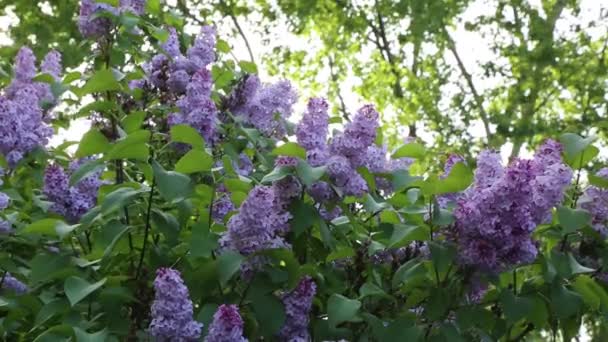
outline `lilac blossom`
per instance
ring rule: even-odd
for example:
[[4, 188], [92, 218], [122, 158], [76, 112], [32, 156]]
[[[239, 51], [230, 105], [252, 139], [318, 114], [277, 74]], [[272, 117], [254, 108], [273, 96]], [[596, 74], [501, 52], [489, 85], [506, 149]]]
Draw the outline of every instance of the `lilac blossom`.
[[262, 84], [255, 75], [250, 75], [236, 88], [228, 102], [230, 110], [236, 115], [240, 117], [247, 123], [258, 129], [264, 135], [280, 138], [286, 134], [286, 130], [285, 121], [291, 116], [294, 105], [297, 99], [297, 95], [294, 89], [288, 81], [280, 81], [274, 84]]
[[6, 272], [4, 275], [2, 282], [2, 289], [4, 290], [8, 290], [18, 295], [21, 295], [26, 293], [30, 291], [29, 290], [28, 286], [10, 274], [10, 273]]
[[202, 328], [202, 324], [193, 319], [193, 304], [189, 297], [189, 292], [181, 277], [179, 271], [169, 268], [159, 268], [154, 281], [155, 298], [151, 308], [151, 320], [149, 328], [150, 334], [161, 341], [195, 341], [199, 340]]
[[[238, 252], [246, 256], [263, 250], [277, 248], [290, 248], [282, 236], [289, 230], [288, 222], [291, 218], [290, 213], [284, 210], [281, 199], [273, 187], [265, 186], [256, 186], [250, 192], [245, 200], [241, 205], [238, 213], [232, 216], [227, 223], [227, 230], [219, 241], [222, 248]], [[257, 257], [249, 261], [249, 263], [241, 266], [245, 276], [249, 275], [250, 271], [264, 263]]]
[[[45, 146], [53, 133], [53, 129], [45, 123], [43, 119], [44, 111], [40, 105], [44, 102], [51, 102], [55, 101], [48, 84], [32, 81], [37, 71], [35, 58], [30, 48], [22, 47], [16, 57], [14, 69], [14, 79], [6, 90], [4, 95], [0, 95], [0, 151], [6, 158], [10, 167], [14, 167], [26, 154], [36, 148]], [[60, 63], [56, 52], [52, 52], [47, 55], [43, 64], [45, 71], [59, 75]]]
[[[601, 188], [596, 186], [590, 185], [585, 191], [583, 195], [579, 200], [580, 207], [588, 211], [591, 215], [591, 225], [595, 231], [597, 231], [605, 239], [608, 235], [608, 229], [605, 224], [608, 220], [608, 189]], [[608, 168], [603, 168], [597, 172], [596, 176], [608, 179]]]
[[206, 144], [213, 144], [216, 138], [216, 132], [218, 121], [217, 115], [218, 111], [213, 101], [210, 97], [211, 81], [210, 71], [201, 68], [192, 78], [186, 86], [186, 95], [177, 102], [181, 112], [171, 114], [168, 121], [170, 126], [181, 124], [186, 124], [196, 129], [205, 140]]
[[304, 277], [299, 283], [296, 288], [282, 296], [282, 300], [285, 308], [286, 319], [284, 324], [279, 333], [279, 339], [282, 341], [306, 341], [310, 340], [308, 328], [310, 312], [312, 305], [312, 301], [316, 293], [316, 283], [309, 277]]
[[69, 223], [77, 223], [83, 215], [96, 205], [98, 189], [102, 184], [100, 178], [101, 172], [99, 171], [84, 178], [72, 186], [69, 186], [69, 181], [70, 175], [74, 172], [85, 162], [92, 159], [83, 159], [72, 162], [67, 172], [60, 166], [56, 164], [50, 165], [45, 171], [43, 192], [53, 204], [50, 209], [54, 213], [64, 216]]
[[329, 118], [328, 113], [328, 104], [326, 100], [322, 98], [311, 98], [308, 103], [307, 110], [298, 124], [296, 128], [296, 135], [298, 144], [307, 150], [314, 150], [319, 149], [324, 150], [326, 147], [327, 141]]
[[2, 219], [0, 219], [0, 234], [8, 234], [12, 233], [12, 225], [9, 221]]
[[115, 15], [118, 15], [118, 10], [114, 7], [106, 3], [101, 3], [94, 0], [81, 0], [80, 5], [80, 10], [78, 22], [78, 27], [81, 34], [86, 38], [99, 38], [108, 34], [110, 31], [112, 23], [110, 19], [105, 17], [95, 17], [95, 15], [103, 11], [111, 12]]
[[372, 105], [365, 105], [357, 112], [352, 121], [345, 126], [344, 132], [333, 138], [331, 149], [333, 153], [342, 155], [354, 160], [358, 159], [357, 157], [366, 151], [369, 146], [371, 146], [376, 138], [376, 131], [379, 126], [378, 120], [379, 114]]
[[219, 306], [219, 307], [214, 315], [213, 320], [209, 327], [208, 333], [205, 339], [206, 342], [244, 342], [249, 341], [243, 337], [243, 333], [244, 323], [239, 313], [238, 307], [235, 305], [223, 305], [225, 304]]
[[[465, 264], [487, 272], [495, 273], [520, 264], [530, 263], [535, 259], [537, 252], [537, 245], [531, 238], [531, 234], [538, 224], [542, 223], [549, 217], [551, 208], [562, 201], [564, 192], [570, 181], [572, 175], [571, 171], [562, 161], [555, 142], [549, 141], [542, 145], [533, 160], [516, 160], [503, 171], [496, 163], [494, 155], [490, 153], [480, 153], [478, 164], [482, 166], [476, 170], [475, 183], [459, 201], [454, 213], [456, 220], [455, 234], [458, 241], [461, 261]], [[546, 189], [548, 183], [556, 189]]]
[[144, 14], [145, 12], [145, 8], [147, 0], [120, 0], [119, 4], [119, 8], [123, 11], [128, 11], [140, 16]]

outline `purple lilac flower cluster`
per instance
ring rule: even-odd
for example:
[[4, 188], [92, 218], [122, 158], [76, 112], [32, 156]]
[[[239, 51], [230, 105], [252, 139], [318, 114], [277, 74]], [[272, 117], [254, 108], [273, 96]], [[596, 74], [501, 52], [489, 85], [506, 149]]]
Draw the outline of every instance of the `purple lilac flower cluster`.
[[[14, 79], [7, 88], [4, 95], [0, 95], [0, 151], [6, 158], [11, 167], [15, 166], [28, 152], [39, 146], [45, 146], [53, 133], [53, 129], [44, 122], [44, 114], [43, 105], [54, 104], [56, 100], [51, 91], [49, 84], [33, 81], [33, 77], [37, 74], [36, 59], [32, 51], [26, 47], [22, 47], [16, 57], [14, 67]], [[50, 75], [58, 80], [61, 73], [61, 57], [56, 51], [50, 51], [41, 64], [41, 71]]]
[[[389, 159], [386, 147], [375, 146], [376, 131], [379, 126], [379, 115], [372, 105], [363, 106], [355, 115], [352, 121], [346, 124], [344, 131], [338, 134], [328, 143], [328, 129], [329, 119], [327, 102], [321, 98], [311, 98], [306, 111], [296, 128], [296, 135], [298, 143], [307, 150], [307, 162], [314, 167], [325, 165], [331, 182], [337, 188], [338, 193], [327, 182], [321, 181], [315, 183], [307, 191], [319, 205], [328, 203], [337, 198], [338, 194], [345, 195], [360, 196], [368, 191], [367, 183], [357, 171], [358, 167], [367, 167], [370, 172], [378, 174], [391, 172], [400, 169], [407, 169], [413, 160], [405, 158], [395, 160]], [[378, 187], [386, 192], [390, 192], [390, 182], [382, 177], [376, 177]], [[339, 208], [331, 209], [320, 207], [320, 211], [328, 218], [332, 218], [340, 214]]]
[[[202, 99], [197, 99], [198, 95], [203, 98], [210, 94], [211, 84], [211, 79], [210, 74], [206, 73], [200, 74], [200, 71], [207, 69], [207, 66], [215, 60], [215, 55], [216, 33], [215, 28], [208, 26], [203, 26], [195, 39], [194, 43], [187, 51], [185, 55], [181, 52], [179, 38], [178, 34], [175, 28], [169, 27], [167, 40], [161, 44], [162, 53], [155, 55], [150, 62], [145, 64], [143, 68], [146, 74], [146, 82], [159, 89], [177, 95], [181, 95], [188, 92], [188, 86], [195, 74], [199, 73], [198, 78], [195, 82], [194, 88], [190, 90], [191, 96], [180, 107], [184, 107], [193, 108], [187, 103], [190, 101], [202, 101]], [[200, 103], [192, 103], [193, 107], [200, 105]]]
[[248, 124], [256, 128], [263, 134], [270, 137], [281, 138], [287, 134], [286, 121], [291, 115], [293, 111], [293, 106], [297, 100], [297, 93], [289, 81], [283, 80], [273, 84], [263, 84], [256, 75], [248, 75], [240, 84], [231, 95], [228, 101], [228, 106], [231, 112], [242, 119]]
[[[290, 248], [289, 244], [284, 240], [283, 236], [289, 229], [288, 222], [291, 218], [290, 212], [285, 211], [280, 198], [273, 187], [267, 186], [255, 186], [240, 207], [239, 212], [231, 217], [227, 224], [227, 230], [219, 241], [222, 249], [232, 250], [247, 256], [262, 250], [277, 248]], [[243, 265], [242, 270], [245, 276], [252, 275], [249, 273], [265, 262], [255, 257], [250, 263]]]
[[186, 86], [186, 94], [177, 102], [180, 112], [171, 114], [168, 118], [169, 125], [186, 124], [196, 129], [200, 135], [204, 138], [207, 144], [212, 145], [216, 140], [216, 130], [218, 122], [217, 115], [218, 111], [215, 104], [211, 98], [212, 79], [210, 72], [206, 69], [201, 69], [192, 76]]
[[133, 82], [129, 86], [142, 88], [147, 86], [154, 87], [164, 93], [169, 94], [172, 101], [179, 97], [176, 103], [180, 112], [170, 114], [167, 121], [170, 126], [181, 124], [186, 124], [196, 129], [205, 140], [207, 144], [213, 144], [216, 139], [216, 130], [218, 122], [218, 110], [211, 96], [213, 81], [207, 66], [215, 60], [216, 31], [212, 26], [203, 26], [193, 45], [188, 49], [185, 55], [181, 53], [178, 32], [170, 26], [168, 39], [161, 46], [163, 52], [154, 56], [151, 61], [143, 66], [146, 75], [146, 79]]
[[[591, 215], [591, 224], [594, 230], [598, 232], [604, 238], [608, 237], [608, 229], [605, 224], [608, 220], [608, 190], [591, 185], [585, 191], [583, 195], [579, 200], [580, 207], [588, 211]], [[608, 168], [603, 168], [597, 172], [596, 176], [608, 179]]]
[[29, 287], [25, 284], [10, 274], [10, 273], [6, 272], [4, 275], [2, 283], [2, 289], [4, 290], [8, 290], [18, 295], [25, 294], [25, 293], [29, 292]]
[[213, 320], [209, 327], [208, 333], [205, 339], [206, 342], [244, 342], [249, 341], [243, 337], [243, 331], [244, 323], [241, 317], [237, 305], [220, 305], [213, 317]]
[[561, 160], [561, 145], [549, 139], [539, 149], [532, 160], [517, 159], [509, 166], [501, 170], [500, 160], [495, 153], [487, 152], [480, 154], [478, 162], [480, 166], [476, 171], [475, 183], [459, 201], [454, 213], [456, 220], [455, 235], [458, 242], [461, 261], [465, 264], [487, 272], [499, 272], [513, 266], [531, 262], [537, 257], [537, 246], [531, 238], [531, 234], [538, 224], [545, 222], [550, 213], [551, 208], [563, 200], [564, 192], [572, 179], [572, 172]]
[[78, 222], [83, 215], [96, 205], [98, 191], [103, 182], [100, 180], [101, 170], [82, 179], [71, 187], [69, 184], [70, 175], [86, 162], [92, 160], [89, 158], [84, 158], [70, 163], [69, 168], [67, 173], [60, 165], [54, 164], [49, 166], [45, 171], [43, 192], [53, 204], [49, 210], [65, 217], [68, 222], [73, 223]]
[[195, 341], [199, 340], [202, 328], [202, 324], [193, 319], [193, 304], [189, 297], [189, 292], [181, 277], [179, 271], [169, 268], [159, 268], [154, 281], [155, 298], [151, 308], [151, 320], [149, 328], [150, 334], [160, 341]]
[[101, 15], [100, 14], [104, 11], [109, 12], [114, 15], [118, 15], [122, 12], [129, 12], [136, 15], [144, 15], [147, 0], [120, 0], [118, 8], [115, 7], [107, 3], [99, 2], [95, 0], [81, 0], [80, 5], [80, 9], [78, 23], [78, 27], [81, 34], [87, 38], [99, 38], [108, 34], [112, 27], [112, 23], [110, 19]]
[[283, 295], [282, 299], [285, 309], [286, 316], [285, 323], [278, 334], [281, 341], [309, 341], [310, 339], [308, 328], [310, 311], [312, 306], [312, 301], [316, 293], [316, 283], [309, 277], [304, 277], [293, 290]]
[[[10, 222], [2, 218], [0, 218], [0, 234], [7, 234], [11, 232], [12, 230], [12, 226]], [[2, 192], [0, 192], [0, 210], [5, 210], [3, 209], [9, 208], [8, 207], [10, 203], [10, 197], [6, 194]], [[4, 185], [3, 184], [4, 169], [0, 167], [0, 186]]]

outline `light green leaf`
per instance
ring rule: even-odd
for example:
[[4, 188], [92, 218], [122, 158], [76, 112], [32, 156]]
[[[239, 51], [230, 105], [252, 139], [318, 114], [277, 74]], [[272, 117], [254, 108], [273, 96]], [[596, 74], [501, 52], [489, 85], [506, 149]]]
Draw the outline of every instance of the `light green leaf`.
[[565, 133], [560, 137], [560, 141], [564, 147], [564, 158], [567, 164], [575, 169], [579, 169], [591, 161], [599, 152], [599, 150], [591, 144], [597, 139], [593, 136], [585, 138], [573, 133]]
[[404, 145], [395, 151], [392, 156], [393, 159], [397, 159], [406, 157], [418, 159], [423, 159], [427, 153], [426, 149], [423, 144], [418, 143], [415, 142]]
[[464, 190], [472, 183], [473, 179], [473, 173], [468, 166], [461, 162], [454, 165], [449, 174], [445, 179], [438, 180], [437, 185], [436, 194], [454, 193], [459, 192]]
[[425, 226], [421, 226], [401, 224], [394, 224], [393, 229], [388, 247], [391, 248], [396, 248], [408, 245], [411, 241], [425, 241], [429, 239], [430, 235], [429, 229]]
[[306, 159], [306, 150], [295, 142], [287, 142], [282, 145], [277, 147], [272, 150], [271, 154], [277, 156], [285, 156], [296, 157], [302, 159]]
[[95, 129], [91, 129], [90, 131], [84, 134], [75, 155], [78, 158], [80, 158], [96, 154], [106, 153], [110, 148], [110, 144], [107, 139], [102, 133]]
[[274, 182], [284, 178], [293, 173], [292, 172], [289, 167], [275, 167], [272, 172], [266, 175], [262, 178], [261, 183], [266, 184]]
[[178, 125], [172, 126], [170, 132], [172, 141], [176, 142], [185, 143], [191, 145], [193, 149], [204, 149], [205, 143], [203, 138], [198, 131], [191, 126], [186, 124], [182, 124]]
[[144, 111], [138, 111], [136, 112], [130, 113], [130, 114], [124, 117], [121, 124], [125, 131], [126, 132], [130, 134], [131, 133], [136, 131], [140, 129], [143, 122], [145, 118], [146, 114]]
[[146, 161], [149, 155], [149, 150], [147, 144], [150, 138], [150, 131], [143, 130], [133, 132], [126, 137], [116, 142], [106, 157], [108, 160], [119, 159], [134, 159]]
[[117, 91], [121, 90], [121, 85], [117, 80], [113, 71], [108, 69], [101, 69], [96, 72], [86, 83], [81, 89], [80, 94], [82, 95], [92, 93], [96, 93], [110, 91]]
[[175, 171], [186, 174], [207, 171], [211, 170], [213, 163], [213, 157], [203, 150], [192, 149], [179, 159], [175, 167]]

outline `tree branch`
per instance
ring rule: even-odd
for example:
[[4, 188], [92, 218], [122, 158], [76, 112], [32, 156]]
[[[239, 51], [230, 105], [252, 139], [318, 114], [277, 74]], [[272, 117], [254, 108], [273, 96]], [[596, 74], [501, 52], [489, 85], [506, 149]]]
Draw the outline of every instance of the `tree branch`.
[[335, 62], [332, 56], [330, 56], [329, 59], [330, 75], [333, 83], [334, 82], [337, 86], [337, 95], [340, 102], [340, 109], [345, 120], [350, 121], [348, 113], [345, 104], [345, 102], [341, 93], [338, 82], [338, 77], [334, 70]]
[[227, 14], [231, 19], [244, 42], [248, 51], [249, 56], [252, 63], [255, 63], [255, 60], [253, 52], [248, 39], [247, 38], [242, 28], [239, 23], [237, 18], [234, 14], [231, 7], [226, 4], [223, 0], [219, 2], [225, 9]]
[[492, 134], [489, 125], [489, 116], [486, 111], [483, 105], [483, 100], [476, 88], [471, 75], [467, 70], [456, 48], [454, 41], [445, 27], [443, 27], [443, 30], [448, 42], [448, 48], [456, 60], [459, 68], [462, 74], [465, 79], [470, 90], [473, 95], [475, 103], [479, 111], [480, 115], [484, 128], [488, 143]]

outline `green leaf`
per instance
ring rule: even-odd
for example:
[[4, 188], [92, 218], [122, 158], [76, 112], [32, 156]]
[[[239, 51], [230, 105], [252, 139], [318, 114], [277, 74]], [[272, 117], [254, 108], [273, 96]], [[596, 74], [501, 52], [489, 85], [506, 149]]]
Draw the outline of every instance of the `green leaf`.
[[144, 130], [141, 130], [130, 133], [127, 137], [117, 141], [107, 155], [107, 160], [120, 159], [134, 159], [146, 161], [149, 155], [149, 150], [147, 144], [150, 138], [150, 131]]
[[302, 159], [306, 159], [306, 150], [295, 142], [287, 142], [282, 145], [277, 147], [272, 150], [271, 154], [277, 156], [285, 156], [296, 157]]
[[564, 278], [568, 278], [573, 275], [583, 273], [590, 273], [596, 271], [593, 269], [585, 267], [578, 263], [578, 262], [571, 253], [563, 253], [556, 250], [552, 250], [550, 255], [550, 259], [552, 264], [555, 268], [559, 275]]
[[71, 226], [67, 225], [64, 221], [57, 219], [49, 218], [47, 219], [43, 219], [30, 224], [21, 230], [20, 233], [27, 234], [39, 234], [53, 236], [57, 236], [61, 239], [72, 231], [80, 225], [75, 225]]
[[565, 133], [560, 137], [560, 141], [564, 147], [564, 158], [567, 164], [575, 169], [579, 169], [591, 161], [599, 152], [599, 150], [591, 144], [597, 139], [593, 136], [587, 138], [583, 138], [577, 134], [571, 133]]
[[439, 180], [437, 184], [436, 194], [440, 194], [451, 193], [459, 192], [464, 190], [472, 183], [473, 179], [473, 173], [468, 166], [461, 162], [454, 165], [450, 172], [448, 176], [444, 179]]
[[155, 161], [152, 164], [154, 171], [154, 173], [158, 189], [162, 197], [171, 202], [177, 202], [189, 197], [192, 191], [193, 187], [190, 177], [180, 173], [172, 171], [165, 171], [160, 164]]
[[90, 131], [84, 134], [75, 155], [78, 159], [84, 157], [97, 154], [105, 153], [110, 149], [110, 144], [107, 139], [102, 133], [95, 129], [91, 129]]
[[192, 149], [179, 159], [175, 167], [175, 171], [186, 174], [208, 171], [212, 169], [213, 163], [213, 157], [203, 150]]
[[608, 188], [608, 178], [606, 178], [596, 175], [588, 175], [588, 178], [589, 184], [597, 187], [605, 189]]
[[298, 161], [298, 165], [296, 167], [296, 171], [303, 184], [308, 187], [312, 186], [312, 184], [319, 180], [325, 174], [326, 170], [326, 166], [315, 167], [311, 167], [304, 159]]
[[172, 141], [176, 142], [185, 143], [191, 145], [193, 149], [204, 149], [205, 143], [203, 138], [198, 131], [191, 126], [186, 124], [182, 124], [178, 125], [172, 126], [170, 132]]
[[241, 264], [245, 258], [238, 253], [231, 251], [224, 251], [217, 259], [218, 269], [219, 275], [219, 279], [222, 286], [226, 284], [231, 278], [240, 268]]
[[568, 207], [564, 206], [557, 207], [557, 213], [559, 222], [563, 229], [564, 234], [572, 233], [586, 226], [590, 223], [591, 217], [590, 213], [585, 210], [579, 209], [572, 209]]
[[246, 61], [240, 61], [239, 64], [240, 67], [243, 72], [250, 74], [255, 74], [258, 72], [256, 64], [252, 62]]
[[259, 254], [267, 257], [274, 262], [274, 266], [275, 270], [279, 270], [283, 273], [287, 273], [287, 281], [289, 287], [294, 287], [297, 283], [300, 277], [299, 270], [299, 264], [291, 250], [279, 248], [280, 249], [269, 249], [261, 251]]
[[335, 327], [341, 323], [355, 320], [357, 313], [361, 306], [361, 302], [358, 300], [350, 299], [339, 294], [332, 294], [329, 299], [327, 303], [327, 309], [329, 325], [332, 327]]
[[372, 296], [373, 297], [386, 297], [388, 296], [384, 290], [376, 285], [372, 283], [367, 282], [360, 288], [359, 292], [360, 296], [359, 299], [363, 299], [363, 298]]
[[100, 100], [102, 101], [95, 101], [88, 104], [80, 109], [77, 114], [72, 117], [77, 118], [89, 117], [91, 114], [91, 112], [102, 113], [107, 113], [113, 111], [118, 111], [119, 108], [116, 102], [106, 101]]
[[392, 156], [392, 159], [397, 159], [407, 157], [409, 158], [422, 159], [426, 156], [427, 152], [425, 146], [419, 143], [414, 142], [404, 145], [395, 151]]
[[504, 309], [505, 316], [510, 324], [512, 324], [527, 316], [528, 313], [532, 310], [534, 303], [531, 299], [523, 297], [516, 297], [510, 289], [505, 289], [501, 295], [501, 302]]
[[79, 182], [83, 179], [98, 172], [102, 172], [105, 168], [104, 160], [96, 159], [92, 160], [86, 162], [70, 175], [69, 185], [72, 186]]
[[86, 94], [103, 92], [110, 91], [117, 91], [121, 90], [121, 86], [115, 77], [115, 73], [111, 70], [107, 69], [103, 69], [97, 71], [86, 83], [79, 92], [81, 96]]
[[108, 333], [107, 329], [104, 328], [104, 329], [95, 333], [90, 333], [90, 334], [78, 327], [74, 327], [74, 332], [76, 337], [76, 341], [79, 342], [103, 342], [107, 341], [109, 333]]
[[192, 256], [197, 257], [203, 257], [207, 258], [211, 256], [212, 251], [214, 251], [218, 246], [218, 242], [219, 236], [210, 232], [208, 224], [200, 221], [192, 227], [192, 235], [190, 245], [190, 251]]
[[107, 215], [116, 211], [133, 202], [133, 200], [146, 190], [148, 190], [144, 188], [136, 189], [129, 187], [122, 187], [117, 189], [106, 195], [101, 205], [101, 214]]
[[274, 168], [272, 172], [264, 176], [261, 181], [262, 184], [266, 184], [283, 179], [292, 173], [291, 169], [287, 167], [282, 167], [278, 166]]
[[389, 244], [387, 247], [392, 248], [396, 248], [408, 245], [411, 241], [425, 241], [429, 239], [430, 235], [429, 229], [425, 226], [421, 226], [401, 224], [395, 224], [393, 227], [393, 232], [392, 232]]
[[75, 276], [71, 276], [65, 280], [64, 286], [64, 290], [67, 297], [72, 307], [105, 284], [106, 278], [92, 284], [81, 278]]
[[271, 340], [280, 330], [284, 323], [286, 318], [283, 303], [273, 295], [265, 295], [259, 296], [252, 297], [252, 306], [255, 313], [255, 317], [258, 323], [261, 334]]
[[573, 289], [581, 295], [586, 304], [594, 310], [598, 310], [601, 307], [604, 311], [608, 309], [608, 294], [604, 288], [600, 285], [593, 279], [586, 275], [579, 275], [576, 279], [572, 285]]
[[579, 312], [582, 302], [581, 297], [576, 293], [567, 289], [561, 284], [555, 284], [551, 290], [551, 299], [550, 303], [552, 308], [552, 313], [554, 313], [556, 317], [562, 319], [576, 314]]
[[53, 326], [43, 332], [34, 339], [33, 342], [53, 342], [58, 341], [69, 340], [73, 335], [73, 329], [71, 325], [65, 324]]
[[407, 283], [418, 282], [427, 278], [427, 270], [423, 263], [416, 259], [414, 259], [407, 262], [401, 266], [399, 268], [395, 273], [392, 279], [392, 287], [396, 288], [402, 285], [400, 284]]
[[441, 244], [434, 241], [428, 241], [431, 257], [434, 266], [440, 274], [446, 273], [448, 269], [453, 266], [453, 262], [456, 258], [456, 251], [453, 246]]
[[138, 111], [136, 112], [131, 113], [123, 118], [122, 123], [122, 127], [124, 128], [125, 132], [130, 133], [134, 132], [140, 129], [143, 122], [147, 114], [143, 111]]
[[293, 216], [293, 220], [291, 222], [291, 230], [295, 233], [296, 237], [305, 232], [307, 228], [311, 227], [319, 219], [317, 211], [311, 204], [306, 203], [299, 200], [292, 203], [290, 210]]

